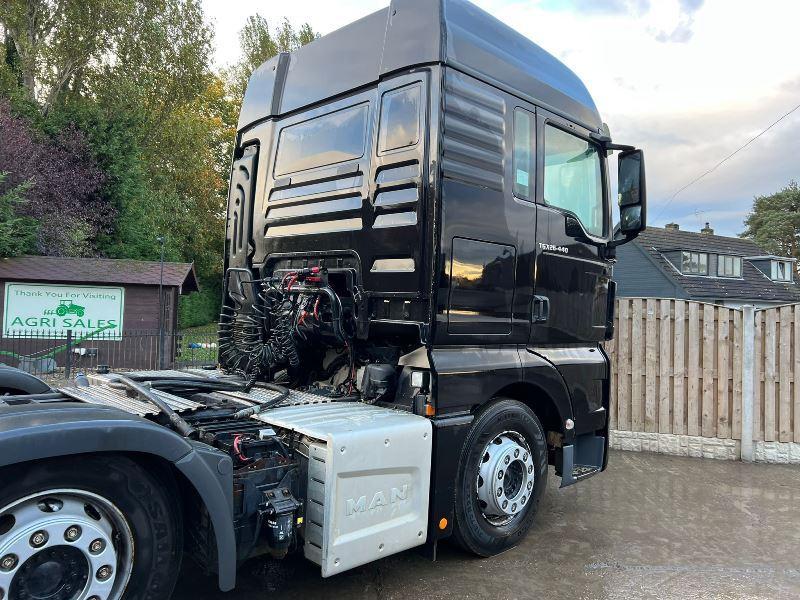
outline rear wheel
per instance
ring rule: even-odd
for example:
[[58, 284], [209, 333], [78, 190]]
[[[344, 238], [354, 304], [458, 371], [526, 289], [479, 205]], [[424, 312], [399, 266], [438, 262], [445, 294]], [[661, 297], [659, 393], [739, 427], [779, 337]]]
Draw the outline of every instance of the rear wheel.
[[180, 513], [175, 500], [177, 493], [170, 479], [152, 474], [130, 459], [122, 457], [89, 456], [54, 460], [0, 470], [0, 580], [0, 599], [29, 600], [153, 600], [169, 599], [180, 566], [181, 534]]
[[456, 501], [454, 537], [463, 548], [480, 556], [491, 556], [513, 547], [524, 537], [531, 525], [541, 496], [546, 486], [547, 458], [545, 435], [539, 420], [530, 409], [518, 401], [507, 399], [497, 399], [485, 407], [476, 417], [464, 446], [460, 462]]

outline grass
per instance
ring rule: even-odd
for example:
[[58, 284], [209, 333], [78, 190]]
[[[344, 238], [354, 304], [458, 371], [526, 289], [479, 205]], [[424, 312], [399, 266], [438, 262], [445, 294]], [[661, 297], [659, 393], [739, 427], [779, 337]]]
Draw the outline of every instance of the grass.
[[[206, 325], [184, 329], [180, 332], [181, 336], [179, 351], [179, 362], [183, 363], [187, 362], [193, 364], [214, 364], [217, 360], [217, 323], [211, 323]], [[201, 347], [192, 347], [193, 344], [203, 346]]]

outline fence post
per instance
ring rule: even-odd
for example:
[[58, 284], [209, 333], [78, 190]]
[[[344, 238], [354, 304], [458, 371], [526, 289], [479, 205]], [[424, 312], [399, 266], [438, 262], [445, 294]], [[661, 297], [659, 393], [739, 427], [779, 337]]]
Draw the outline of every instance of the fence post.
[[755, 399], [755, 363], [754, 359], [755, 353], [755, 310], [753, 305], [746, 305], [742, 307], [743, 312], [742, 329], [742, 396], [741, 461], [752, 462], [754, 457], [753, 444], [754, 439], [753, 420], [753, 415]]
[[66, 344], [65, 367], [65, 378], [68, 382], [71, 377], [72, 363], [72, 337], [73, 333], [71, 329], [68, 329], [66, 333]]

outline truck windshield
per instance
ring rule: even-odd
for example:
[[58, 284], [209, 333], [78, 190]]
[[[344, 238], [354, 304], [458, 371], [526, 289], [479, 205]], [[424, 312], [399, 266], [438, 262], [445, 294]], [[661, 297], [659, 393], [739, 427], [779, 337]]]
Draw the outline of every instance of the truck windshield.
[[603, 187], [600, 155], [596, 147], [583, 139], [548, 125], [545, 131], [545, 141], [544, 198], [548, 205], [568, 210], [576, 215], [588, 233], [599, 237], [604, 235], [604, 212]]

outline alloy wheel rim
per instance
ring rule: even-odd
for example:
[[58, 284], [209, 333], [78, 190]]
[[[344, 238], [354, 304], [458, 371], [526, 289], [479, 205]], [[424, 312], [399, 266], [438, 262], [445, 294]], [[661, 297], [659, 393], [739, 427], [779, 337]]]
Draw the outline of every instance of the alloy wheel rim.
[[132, 571], [134, 546], [131, 529], [122, 512], [109, 500], [91, 492], [69, 489], [51, 489], [18, 500], [0, 509], [0, 599], [31, 600], [119, 600], [127, 586]]
[[514, 431], [504, 431], [496, 436], [485, 446], [478, 469], [476, 485], [478, 502], [483, 518], [493, 526], [506, 525], [521, 515], [530, 500], [535, 480], [535, 467], [532, 453], [524, 436]]

